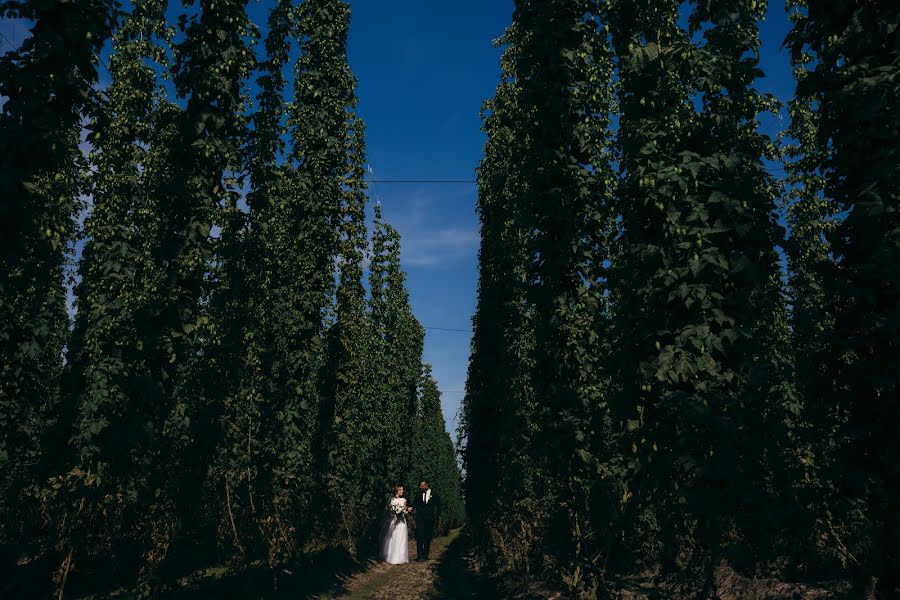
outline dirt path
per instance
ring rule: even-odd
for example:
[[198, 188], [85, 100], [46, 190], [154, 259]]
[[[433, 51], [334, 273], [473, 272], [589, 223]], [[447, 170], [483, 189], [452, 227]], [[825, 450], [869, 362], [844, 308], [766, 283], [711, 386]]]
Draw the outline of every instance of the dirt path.
[[459, 530], [454, 530], [447, 537], [434, 539], [431, 550], [431, 560], [423, 562], [415, 562], [415, 542], [410, 542], [410, 563], [402, 565], [390, 565], [373, 561], [365, 571], [352, 576], [343, 582], [343, 592], [337, 595], [319, 596], [319, 600], [359, 600], [368, 599], [383, 600], [399, 598], [421, 600], [437, 600], [490, 598], [495, 597], [488, 583], [471, 568], [466, 540]]

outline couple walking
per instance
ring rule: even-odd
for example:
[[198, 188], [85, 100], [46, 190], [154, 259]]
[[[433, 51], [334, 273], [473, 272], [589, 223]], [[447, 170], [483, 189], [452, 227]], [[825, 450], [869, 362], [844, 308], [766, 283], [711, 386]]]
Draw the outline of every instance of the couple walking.
[[393, 494], [388, 504], [388, 511], [383, 528], [381, 548], [381, 559], [390, 564], [409, 563], [407, 514], [415, 514], [416, 524], [417, 560], [428, 560], [436, 520], [440, 510], [440, 497], [424, 479], [419, 485], [419, 491], [413, 495], [411, 504], [407, 501], [403, 485], [394, 485]]

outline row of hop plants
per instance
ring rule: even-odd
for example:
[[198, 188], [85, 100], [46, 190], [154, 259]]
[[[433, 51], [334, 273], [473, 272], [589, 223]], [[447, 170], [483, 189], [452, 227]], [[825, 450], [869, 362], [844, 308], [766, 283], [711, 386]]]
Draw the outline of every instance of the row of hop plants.
[[[222, 564], [238, 572], [250, 565], [265, 564], [274, 587], [282, 570], [332, 543], [359, 557], [374, 550], [385, 492], [394, 481], [428, 477], [447, 500], [446, 526], [459, 527], [463, 519], [457, 454], [444, 425], [436, 384], [422, 358], [424, 331], [412, 313], [400, 260], [400, 236], [376, 208], [370, 247], [366, 216], [365, 135], [346, 52], [351, 10], [344, 0], [272, 0], [266, 24], [251, 23], [244, 0], [188, 1], [173, 24], [167, 0], [20, 1], [2, 3], [3, 16], [28, 22], [30, 36], [0, 57], [0, 181], [4, 241], [0, 263], [0, 539], [4, 597], [54, 593], [61, 598], [125, 587], [131, 596], [156, 597], [195, 569]], [[67, 308], [67, 283], [74, 281], [74, 318]], [[108, 72], [109, 84], [100, 86], [100, 69]]]
[[[897, 471], [898, 374], [898, 130], [894, 98], [900, 81], [898, 13], [888, 2], [789, 0], [792, 27], [783, 45], [793, 61], [797, 92], [785, 105], [758, 89], [759, 25], [768, 10], [766, 1], [517, 0], [512, 24], [502, 38], [501, 83], [484, 108], [485, 154], [478, 172], [482, 241], [475, 332], [460, 433], [470, 524], [479, 553], [492, 568], [550, 582], [584, 598], [612, 597], [621, 579], [653, 569], [684, 598], [713, 595], [716, 570], [723, 562], [747, 575], [774, 568], [781, 576], [842, 577], [852, 581], [854, 597], [889, 598], [899, 593]], [[768, 125], [784, 108], [791, 119], [785, 132], [766, 136]], [[766, 166], [782, 160], [785, 176], [777, 178]]]

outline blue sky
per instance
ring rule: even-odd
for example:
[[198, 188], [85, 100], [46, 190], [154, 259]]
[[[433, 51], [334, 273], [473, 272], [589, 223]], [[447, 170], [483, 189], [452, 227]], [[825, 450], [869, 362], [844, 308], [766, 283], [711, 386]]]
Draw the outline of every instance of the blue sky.
[[[398, 0], [351, 0], [352, 20], [348, 53], [351, 66], [358, 79], [359, 113], [366, 120], [368, 157], [377, 179], [438, 179], [473, 180], [484, 142], [479, 114], [481, 103], [492, 95], [499, 78], [499, 51], [492, 44], [510, 22], [513, 5], [507, 0], [435, 2], [417, 2]], [[475, 209], [477, 191], [474, 184], [380, 184], [370, 187], [370, 195], [379, 197], [386, 217], [402, 234], [402, 256], [413, 308], [420, 322], [427, 327], [469, 330], [475, 308], [477, 283], [478, 221]], [[432, 364], [442, 395], [443, 408], [449, 430], [455, 434], [459, 406], [465, 385], [471, 337], [470, 333], [427, 329], [424, 360]]]
[[[358, 80], [359, 111], [368, 126], [367, 147], [371, 164], [378, 179], [472, 179], [485, 143], [479, 116], [481, 102], [492, 95], [499, 78], [499, 51], [491, 44], [510, 22], [513, 8], [512, 0], [421, 2], [394, 0], [350, 0], [353, 13], [348, 57]], [[398, 227], [403, 237], [403, 254], [414, 311], [424, 326], [469, 330], [476, 303], [477, 279], [478, 222], [475, 207], [477, 192], [472, 184], [382, 185], [376, 187], [387, 218]], [[431, 363], [443, 394], [442, 404], [449, 428], [454, 434], [466, 379], [471, 337], [468, 333], [427, 330], [425, 360]], [[768, 76], [759, 82], [759, 88], [786, 101], [794, 91], [788, 55], [779, 49], [789, 27], [782, 2], [772, 2], [762, 29], [761, 66]], [[786, 119], [772, 124], [770, 115], [761, 116], [762, 129], [772, 136], [786, 125]]]
[[[442, 3], [405, 0], [350, 0], [353, 15], [349, 45], [349, 60], [358, 80], [359, 112], [367, 124], [367, 145], [370, 164], [378, 180], [441, 179], [472, 180], [485, 143], [479, 116], [481, 103], [492, 95], [499, 78], [499, 51], [492, 44], [512, 19], [513, 0], [457, 0]], [[476, 301], [477, 277], [478, 221], [475, 207], [477, 192], [474, 184], [381, 184], [369, 187], [371, 198], [379, 197], [386, 217], [402, 234], [404, 266], [414, 312], [425, 327], [470, 330]], [[449, 430], [454, 433], [466, 379], [471, 335], [467, 332], [427, 330], [425, 355], [443, 392], [443, 408]], [[758, 87], [786, 101], [794, 91], [788, 55], [779, 49], [789, 27], [782, 2], [771, 3], [762, 30], [761, 67], [767, 74]], [[25, 24], [0, 20], [0, 33], [18, 43], [25, 34]], [[248, 6], [253, 20], [263, 26], [269, 2], [252, 0]], [[771, 136], [787, 125], [787, 118], [773, 123], [770, 115], [762, 115], [761, 126]]]

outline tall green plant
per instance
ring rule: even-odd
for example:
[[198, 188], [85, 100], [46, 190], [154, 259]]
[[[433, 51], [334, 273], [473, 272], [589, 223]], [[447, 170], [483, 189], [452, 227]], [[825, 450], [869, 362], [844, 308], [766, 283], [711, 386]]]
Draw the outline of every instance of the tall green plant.
[[[831, 379], [829, 362], [822, 360], [835, 336], [834, 307], [829, 298], [827, 286], [831, 273], [832, 261], [827, 237], [836, 225], [834, 205], [825, 194], [825, 180], [820, 171], [827, 152], [819, 142], [819, 117], [813, 93], [803, 85], [809, 69], [814, 68], [814, 59], [807, 51], [793, 54], [793, 72], [798, 84], [797, 94], [787, 104], [791, 125], [783, 134], [786, 173], [783, 205], [789, 236], [784, 245], [788, 268], [788, 292], [791, 305], [790, 318], [794, 381], [803, 412], [797, 428], [798, 451], [802, 452], [797, 462], [802, 466], [807, 482], [797, 491], [807, 498], [799, 504], [808, 507], [799, 521], [804, 529], [811, 560], [821, 560], [823, 555], [816, 556], [812, 547], [815, 538], [826, 540], [833, 523], [827, 513], [835, 495], [824, 482], [828, 472], [834, 465], [839, 417], [833, 403], [823, 402], [819, 395], [821, 382]], [[804, 3], [787, 3], [793, 21], [803, 18], [799, 10]]]
[[797, 62], [808, 55], [811, 66], [798, 83], [798, 97], [810, 98], [816, 107], [817, 139], [804, 173], [819, 174], [824, 178], [824, 194], [843, 218], [827, 237], [835, 262], [825, 282], [829, 310], [834, 316], [834, 334], [820, 355], [831, 376], [819, 380], [817, 399], [838, 417], [833, 467], [825, 480], [837, 500], [830, 513], [844, 517], [830, 532], [833, 540], [842, 540], [846, 558], [857, 566], [858, 591], [885, 597], [898, 594], [900, 569], [898, 513], [898, 466], [890, 457], [897, 453], [898, 387], [897, 324], [900, 320], [900, 297], [896, 265], [900, 251], [900, 220], [898, 214], [897, 116], [892, 99], [896, 96], [900, 34], [897, 11], [887, 2], [862, 0], [834, 5], [814, 1], [797, 5], [798, 13], [787, 42]]
[[270, 224], [275, 283], [272, 318], [275, 335], [273, 368], [277, 393], [283, 399], [278, 414], [282, 434], [277, 443], [278, 463], [275, 470], [276, 505], [285, 514], [283, 531], [290, 525], [303, 532], [308, 522], [310, 504], [317, 479], [313, 470], [314, 438], [322, 403], [320, 377], [324, 364], [324, 319], [335, 289], [334, 262], [339, 253], [344, 189], [348, 172], [348, 131], [351, 115], [346, 111], [355, 104], [354, 82], [346, 63], [346, 40], [350, 15], [346, 4], [337, 0], [308, 0], [299, 5], [297, 34], [301, 42], [301, 54], [294, 67], [294, 102], [288, 106], [289, 147], [288, 158], [289, 167], [283, 199], [273, 204]]
[[109, 59], [111, 82], [106, 106], [92, 123], [90, 162], [96, 169], [89, 182], [93, 208], [85, 224], [86, 241], [79, 267], [81, 280], [75, 291], [77, 313], [67, 355], [67, 410], [75, 455], [66, 458], [51, 488], [69, 490], [73, 496], [59, 496], [50, 501], [54, 528], [59, 527], [59, 549], [70, 550], [62, 571], [119, 548], [130, 547], [121, 566], [132, 568], [139, 552], [154, 545], [151, 532], [141, 526], [135, 515], [143, 514], [152, 502], [157, 458], [152, 449], [165, 424], [158, 416], [159, 379], [154, 360], [159, 351], [150, 342], [157, 335], [150, 325], [164, 268], [153, 256], [159, 242], [160, 218], [158, 203], [159, 182], [166, 174], [169, 145], [175, 142], [174, 119], [179, 111], [162, 97], [156, 70], [167, 68], [166, 45], [171, 33], [165, 21], [166, 2], [136, 2], [113, 36], [113, 51]]
[[[386, 415], [391, 409], [390, 400], [396, 389], [393, 378], [397, 375], [392, 370], [397, 347], [389, 342], [389, 331], [395, 318], [386, 293], [387, 279], [390, 259], [389, 248], [391, 243], [389, 226], [384, 220], [381, 206], [379, 202], [374, 209], [371, 258], [369, 268], [369, 316], [373, 357], [371, 364], [371, 375], [372, 395], [376, 400], [379, 414]], [[377, 433], [383, 457], [381, 480], [385, 487], [404, 481], [404, 474], [400, 472], [404, 458], [400, 419], [381, 419]]]
[[172, 71], [175, 90], [187, 103], [178, 120], [178, 140], [172, 144], [166, 157], [172, 167], [158, 193], [159, 235], [153, 256], [164, 271], [146, 327], [151, 334], [145, 345], [155, 370], [153, 380], [157, 385], [153, 406], [153, 428], [158, 432], [146, 450], [156, 458], [146, 481], [152, 499], [143, 523], [154, 543], [148, 554], [142, 591], [151, 593], [157, 568], [186, 522], [193, 522], [203, 510], [201, 493], [209, 450], [205, 445], [211, 437], [201, 385], [197, 384], [204, 347], [216, 331], [206, 306], [211, 287], [209, 272], [216, 255], [213, 226], [221, 226], [228, 216], [221, 214], [236, 206], [241, 184], [234, 178], [240, 167], [240, 148], [246, 135], [244, 83], [253, 65], [246, 41], [252, 32], [243, 1], [198, 1], [193, 12], [179, 20], [185, 37], [174, 49], [175, 59]]
[[363, 279], [363, 265], [367, 243], [365, 220], [365, 156], [363, 123], [357, 117], [348, 120], [346, 147], [348, 158], [348, 171], [341, 203], [339, 277], [336, 302], [336, 320], [328, 333], [330, 340], [326, 387], [329, 409], [323, 416], [329, 420], [325, 449], [329, 456], [328, 473], [330, 490], [340, 499], [340, 519], [354, 550], [363, 537], [378, 523], [378, 512], [382, 498], [381, 463], [378, 415], [386, 419], [380, 412], [371, 377], [372, 330], [368, 315]]
[[376, 206], [373, 233], [373, 252], [370, 270], [370, 315], [375, 353], [373, 380], [379, 414], [386, 415], [379, 433], [384, 464], [381, 485], [385, 488], [394, 483], [408, 483], [412, 473], [412, 457], [416, 450], [414, 446], [414, 417], [418, 406], [419, 378], [424, 342], [424, 330], [413, 315], [401, 263], [400, 235], [396, 229], [383, 221], [380, 206]]
[[[600, 529], [608, 531], [610, 474], [604, 467], [605, 449], [600, 429], [608, 425], [603, 358], [608, 334], [605, 286], [614, 179], [611, 168], [610, 133], [612, 55], [603, 26], [604, 6], [590, 2], [559, 2], [552, 6], [521, 2], [504, 40], [508, 45], [501, 62], [504, 77], [493, 100], [485, 104], [484, 127], [489, 136], [479, 174], [479, 211], [482, 222], [479, 299], [461, 431], [465, 443], [466, 493], [481, 548], [520, 572], [555, 564], [569, 586], [587, 593], [598, 584], [581, 576], [596, 569], [598, 541], [607, 536], [590, 530], [604, 521]], [[560, 502], [563, 511], [547, 511], [545, 507]]]
[[539, 428], [532, 441], [534, 465], [543, 472], [539, 492], [562, 506], [562, 512], [549, 515], [548, 541], [569, 588], [590, 596], [601, 583], [594, 577], [597, 552], [590, 547], [591, 513], [608, 501], [594, 498], [602, 458], [594, 455], [594, 418], [603, 408], [603, 374], [595, 369], [594, 358], [601, 349], [602, 331], [585, 334], [585, 325], [595, 326], [605, 298], [603, 265], [607, 254], [609, 212], [614, 182], [609, 147], [612, 58], [607, 35], [600, 20], [606, 17], [600, 2], [564, 0], [551, 2], [517, 2], [514, 19], [523, 36], [515, 64], [523, 113], [536, 115], [525, 129], [523, 201], [528, 212], [526, 227], [533, 232], [526, 271], [528, 276], [527, 299], [532, 306], [535, 331], [533, 381]]
[[75, 217], [81, 206], [78, 199], [86, 166], [78, 146], [82, 120], [95, 112], [98, 99], [93, 89], [98, 80], [96, 58], [114, 23], [113, 2], [103, 0], [74, 3], [68, 2], [9, 1], [0, 5], [0, 15], [31, 22], [31, 33], [18, 48], [7, 51], [0, 58], [0, 96], [4, 97], [0, 118], [0, 237], [4, 240], [0, 254], [0, 523], [0, 544], [20, 537], [12, 523], [23, 522], [11, 512], [19, 504], [22, 487], [47, 474], [54, 457], [42, 452], [42, 437], [60, 412], [59, 382], [68, 323], [66, 311], [64, 279], [66, 256], [76, 235]]
[[[790, 344], [780, 262], [776, 249], [783, 241], [785, 233], [777, 221], [775, 200], [781, 192], [772, 176], [767, 173], [762, 161], [776, 157], [772, 140], [758, 132], [759, 116], [780, 108], [775, 98], [757, 91], [754, 81], [763, 74], [758, 66], [759, 24], [765, 15], [767, 4], [751, 1], [711, 6], [696, 1], [688, 22], [692, 36], [702, 31], [702, 42], [694, 42], [698, 50], [696, 89], [703, 99], [699, 125], [706, 156], [722, 162], [707, 167], [705, 181], [710, 187], [710, 216], [728, 231], [698, 236], [704, 253], [711, 243], [730, 263], [729, 280], [719, 289], [726, 301], [722, 309], [733, 318], [737, 342], [728, 349], [724, 368], [736, 377], [729, 385], [731, 396], [718, 412], [726, 428], [715, 434], [718, 447], [707, 468], [706, 479], [718, 489], [724, 482], [732, 492], [728, 503], [717, 508], [728, 513], [727, 527], [736, 527], [747, 544], [762, 554], [775, 551], [772, 545], [782, 541], [769, 533], [790, 528], [794, 501], [792, 486], [794, 456], [791, 436], [800, 406], [789, 378]], [[779, 507], [760, 513], [753, 508], [762, 505]]]
[[525, 269], [530, 236], [525, 223], [527, 213], [521, 200], [525, 178], [520, 169], [525, 148], [523, 126], [529, 116], [522, 112], [514, 68], [520, 37], [514, 24], [497, 43], [507, 45], [501, 58], [501, 80], [492, 99], [485, 103], [482, 110], [483, 130], [487, 135], [485, 153], [478, 170], [479, 194], [477, 208], [481, 224], [478, 295], [467, 383], [459, 430], [461, 456], [465, 467], [465, 491], [472, 532], [481, 552], [491, 554], [490, 532], [503, 530], [508, 517], [493, 503], [501, 501], [497, 491], [503, 488], [510, 497], [526, 498], [531, 495], [535, 476], [527, 448], [535, 427], [532, 417], [534, 407], [529, 378], [533, 345], [533, 329], [525, 299]]
[[[621, 63], [620, 123], [622, 231], [617, 251], [616, 306], [622, 350], [616, 413], [627, 429], [621, 451], [628, 459], [627, 509], [632, 526], [645, 522], [633, 535], [647, 548], [656, 545], [666, 566], [713, 565], [733, 527], [747, 537], [758, 530], [747, 510], [779, 494], [768, 470], [784, 471], [779, 455], [786, 441], [785, 362], [785, 317], [775, 245], [783, 237], [773, 215], [775, 188], [761, 161], [770, 154], [769, 141], [755, 131], [758, 113], [772, 108], [772, 101], [753, 89], [756, 76], [757, 21], [765, 8], [756, 2], [732, 2], [716, 6], [697, 3], [690, 14], [688, 31], [678, 26], [678, 3], [622, 2], [616, 7], [614, 37]], [[712, 582], [710, 570], [695, 582]]]
[[[441, 406], [441, 396], [430, 365], [425, 364], [422, 369], [421, 375], [419, 408], [411, 420], [415, 427], [413, 434], [415, 447], [411, 456], [414, 458], [410, 483], [427, 480], [431, 488], [436, 490], [442, 500], [437, 530], [443, 534], [452, 528], [459, 527], [464, 522], [464, 511], [459, 470], [455, 448], [447, 430]], [[419, 488], [414, 486], [413, 491]]]
[[413, 313], [406, 284], [406, 275], [402, 269], [401, 258], [401, 238], [399, 232], [389, 224], [386, 228], [389, 241], [385, 291], [388, 311], [388, 318], [384, 341], [390, 348], [388, 367], [390, 371], [387, 379], [391, 386], [387, 400], [387, 414], [395, 417], [398, 426], [397, 430], [396, 447], [399, 455], [395, 465], [396, 472], [390, 475], [401, 482], [408, 479], [411, 473], [413, 456], [419, 451], [413, 446], [414, 434], [414, 417], [417, 413], [420, 377], [424, 345], [425, 331]]
[[280, 406], [277, 384], [271, 376], [276, 355], [273, 346], [276, 334], [271, 314], [277, 281], [277, 244], [270, 243], [270, 234], [275, 231], [274, 208], [287, 197], [290, 172], [281, 159], [285, 146], [284, 100], [289, 53], [296, 31], [296, 11], [291, 0], [278, 0], [269, 13], [264, 60], [257, 64], [258, 107], [251, 117], [252, 124], [242, 158], [249, 178], [246, 200], [249, 213], [234, 205], [228, 207], [218, 249], [218, 275], [210, 306], [218, 329], [205, 351], [206, 388], [207, 402], [220, 408], [209, 412], [215, 426], [216, 453], [205, 493], [213, 498], [219, 543], [235, 551], [244, 561], [258, 560], [263, 553], [270, 562], [279, 559], [281, 550], [292, 545], [280, 527], [271, 525], [281, 516], [273, 503], [274, 470], [278, 463], [278, 447], [282, 434], [277, 417]]

